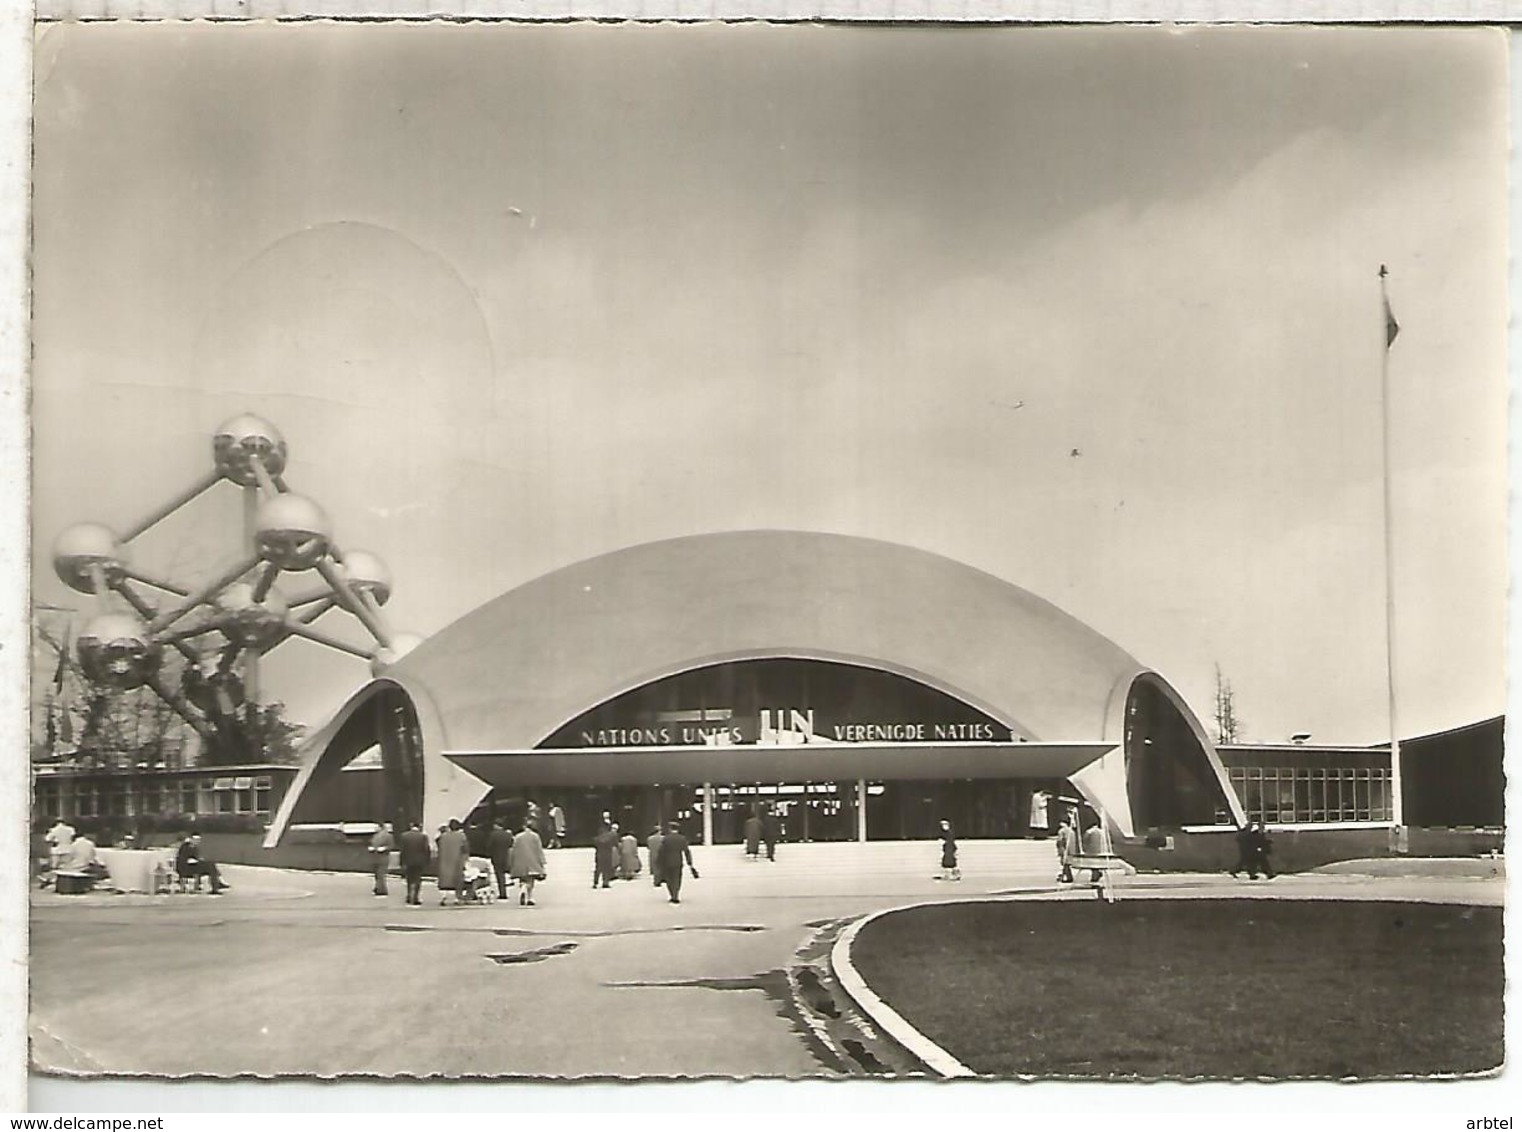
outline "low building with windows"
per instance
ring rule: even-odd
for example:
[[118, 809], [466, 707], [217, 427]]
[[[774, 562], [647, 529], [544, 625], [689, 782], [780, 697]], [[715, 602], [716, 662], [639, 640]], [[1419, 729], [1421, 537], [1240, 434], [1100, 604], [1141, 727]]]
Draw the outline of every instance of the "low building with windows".
[[1217, 750], [1247, 819], [1279, 827], [1312, 826], [1319, 828], [1391, 825], [1395, 821], [1394, 790], [1390, 748], [1336, 747], [1288, 744], [1280, 745], [1223, 745]]
[[273, 818], [298, 770], [295, 766], [274, 764], [178, 768], [96, 765], [64, 762], [33, 767], [33, 813], [36, 821], [48, 824], [59, 817], [86, 829], [115, 833], [169, 831], [193, 826], [230, 831], [261, 832]]

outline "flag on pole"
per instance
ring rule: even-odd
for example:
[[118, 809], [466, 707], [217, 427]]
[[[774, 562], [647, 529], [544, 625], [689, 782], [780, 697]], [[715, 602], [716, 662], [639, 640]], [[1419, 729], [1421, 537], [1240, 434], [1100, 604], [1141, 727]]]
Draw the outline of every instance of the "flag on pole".
[[67, 643], [57, 646], [58, 658], [53, 679], [53, 689], [55, 693], [63, 691], [66, 671], [66, 665]]
[[1379, 275], [1381, 280], [1382, 300], [1385, 319], [1387, 350], [1392, 346], [1398, 335], [1400, 328], [1394, 316], [1386, 293], [1384, 289], [1384, 281], [1388, 274], [1387, 265], [1381, 264]]
[[56, 738], [64, 745], [73, 745], [73, 730], [70, 709], [69, 699], [65, 682], [72, 625], [66, 625], [64, 638], [59, 650], [59, 660], [54, 679], [55, 696], [59, 715]]

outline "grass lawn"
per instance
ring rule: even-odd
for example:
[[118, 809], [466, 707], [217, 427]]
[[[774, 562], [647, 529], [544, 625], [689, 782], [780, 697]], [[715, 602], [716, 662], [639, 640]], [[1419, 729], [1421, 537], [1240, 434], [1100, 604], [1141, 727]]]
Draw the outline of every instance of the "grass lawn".
[[1019, 901], [939, 905], [890, 914], [861, 930], [852, 957], [867, 984], [915, 1027], [976, 1072], [993, 1075], [1191, 1077], [1361, 1077], [1486, 1071], [1503, 1061], [1503, 929], [1501, 908], [1386, 902], [1144, 899], [1116, 903]]

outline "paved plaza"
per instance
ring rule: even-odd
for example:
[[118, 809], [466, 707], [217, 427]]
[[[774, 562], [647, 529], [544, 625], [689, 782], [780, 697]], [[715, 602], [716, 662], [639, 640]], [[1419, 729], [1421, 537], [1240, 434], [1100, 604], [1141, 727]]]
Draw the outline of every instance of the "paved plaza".
[[[896, 1046], [877, 1041], [829, 975], [828, 948], [843, 925], [872, 911], [924, 901], [1006, 894], [1029, 899], [1092, 899], [1090, 893], [1054, 886], [1049, 872], [968, 876], [960, 885], [934, 881], [931, 868], [856, 864], [849, 845], [787, 847], [779, 864], [743, 862], [735, 847], [695, 850], [703, 878], [688, 881], [681, 906], [671, 904], [644, 878], [593, 891], [586, 850], [554, 851], [534, 909], [508, 903], [441, 908], [430, 882], [421, 908], [405, 907], [399, 879], [386, 900], [371, 896], [369, 877], [228, 866], [232, 890], [222, 897], [35, 893], [32, 904], [32, 1057], [35, 1070], [82, 1074], [516, 1076], [846, 1076], [919, 1070]], [[1119, 882], [1121, 898], [1260, 896], [1266, 898], [1406, 899], [1500, 905], [1505, 894], [1500, 862], [1412, 863], [1396, 874], [1388, 862], [1253, 882], [1212, 875], [1132, 876]]]

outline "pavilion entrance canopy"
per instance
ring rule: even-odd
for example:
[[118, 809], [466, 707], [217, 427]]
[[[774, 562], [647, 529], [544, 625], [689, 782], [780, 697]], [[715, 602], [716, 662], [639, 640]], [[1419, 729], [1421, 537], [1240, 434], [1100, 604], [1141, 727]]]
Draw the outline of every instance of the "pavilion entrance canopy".
[[445, 757], [495, 789], [531, 786], [543, 788], [677, 784], [969, 779], [1068, 779], [1116, 748], [1110, 743], [1015, 743], [880, 743], [590, 748], [487, 751], [445, 751]]

